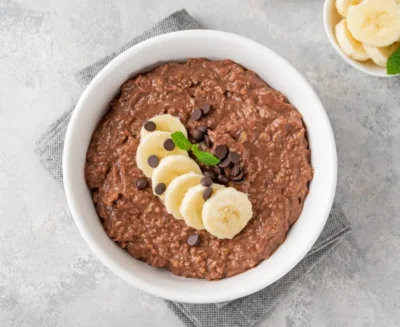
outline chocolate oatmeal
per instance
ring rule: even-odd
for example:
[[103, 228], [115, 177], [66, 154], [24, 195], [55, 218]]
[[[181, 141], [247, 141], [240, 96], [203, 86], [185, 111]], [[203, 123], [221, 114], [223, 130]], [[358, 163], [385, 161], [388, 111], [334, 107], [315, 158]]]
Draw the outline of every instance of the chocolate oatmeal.
[[[254, 73], [229, 60], [211, 61], [204, 59], [192, 59], [185, 62], [164, 64], [147, 73], [138, 75], [124, 83], [94, 133], [88, 150], [85, 171], [86, 182], [91, 190], [96, 210], [109, 237], [136, 258], [156, 267], [163, 267], [180, 276], [213, 280], [236, 275], [252, 268], [271, 255], [285, 239], [289, 227], [298, 219], [308, 192], [308, 184], [313, 175], [305, 127], [300, 114], [281, 93], [271, 88]], [[219, 239], [206, 231], [189, 228], [183, 220], [178, 220], [168, 214], [162, 202], [153, 193], [149, 181], [138, 168], [135, 161], [135, 154], [140, 141], [140, 131], [144, 123], [154, 116], [167, 113], [178, 117], [188, 130], [190, 140], [195, 143], [197, 138], [201, 149], [207, 148], [218, 156], [224, 155], [224, 145], [230, 152], [229, 160], [236, 165], [207, 170], [206, 177], [221, 179], [223, 183], [249, 195], [253, 210], [253, 217], [242, 231], [232, 239]], [[202, 115], [195, 109], [202, 109], [207, 115]], [[220, 174], [219, 170], [225, 170], [225, 174]], [[197, 131], [207, 131], [205, 135]], [[219, 165], [224, 165], [225, 158]]]

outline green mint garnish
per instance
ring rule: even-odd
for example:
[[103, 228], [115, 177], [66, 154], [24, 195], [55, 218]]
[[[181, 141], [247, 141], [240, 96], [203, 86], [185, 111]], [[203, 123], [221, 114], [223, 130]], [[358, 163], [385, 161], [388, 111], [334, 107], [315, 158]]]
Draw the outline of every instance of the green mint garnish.
[[387, 64], [387, 74], [390, 75], [395, 75], [400, 74], [400, 49], [399, 47], [389, 58]]
[[220, 161], [219, 159], [212, 154], [208, 152], [202, 151], [199, 149], [198, 145], [192, 145], [190, 141], [187, 138], [181, 131], [178, 131], [171, 134], [171, 137], [174, 143], [178, 148], [182, 150], [189, 151], [191, 150], [194, 155], [198, 160], [206, 165], [211, 166], [217, 165]]
[[192, 146], [191, 142], [187, 139], [187, 137], [180, 131], [178, 131], [171, 134], [171, 137], [175, 145], [180, 149], [188, 151], [191, 150]]
[[198, 145], [192, 145], [192, 151], [193, 153], [199, 161], [209, 166], [213, 166], [218, 164], [220, 161], [219, 159], [212, 154], [208, 152], [202, 151], [198, 148]]

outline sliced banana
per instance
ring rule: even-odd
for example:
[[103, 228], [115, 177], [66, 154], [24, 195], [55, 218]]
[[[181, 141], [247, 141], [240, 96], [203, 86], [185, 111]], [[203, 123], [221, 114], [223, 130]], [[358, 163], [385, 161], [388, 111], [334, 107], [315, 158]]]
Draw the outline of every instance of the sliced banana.
[[[193, 172], [197, 174], [202, 174], [201, 170], [197, 163], [186, 155], [173, 155], [164, 158], [154, 170], [152, 176], [152, 181], [153, 191], [155, 195], [155, 188], [158, 184], [163, 183], [168, 188], [169, 184], [176, 178], [180, 176], [188, 173]], [[159, 197], [164, 200], [165, 196], [165, 192]], [[145, 140], [146, 140], [151, 136], [147, 136]]]
[[165, 198], [164, 203], [168, 212], [173, 215], [177, 219], [184, 219], [180, 213], [180, 209], [182, 201], [188, 189], [196, 185], [199, 185], [201, 180], [204, 176], [196, 173], [191, 172], [186, 174], [185, 174], [175, 178], [169, 185], [165, 193]]
[[[207, 188], [201, 185], [197, 185], [190, 188], [186, 193], [181, 203], [180, 208], [180, 214], [183, 218], [188, 226], [197, 229], [205, 229], [203, 222], [202, 215], [203, 206], [205, 202], [203, 198], [203, 192]], [[217, 184], [212, 184], [213, 191], [219, 190], [225, 188], [223, 185]]]
[[366, 44], [363, 45], [366, 52], [373, 61], [378, 65], [384, 67], [386, 67], [389, 57], [400, 47], [400, 43], [395, 43], [387, 47], [373, 47]]
[[216, 191], [212, 197], [204, 203], [202, 211], [202, 219], [206, 230], [213, 235], [221, 239], [231, 239], [243, 229], [252, 217], [253, 213], [251, 204], [246, 194], [238, 191], [231, 187]]
[[347, 16], [348, 8], [353, 5], [357, 5], [363, 1], [361, 0], [336, 0], [335, 4], [338, 12], [341, 16], [345, 17]]
[[[156, 125], [156, 130], [154, 131], [160, 131], [174, 133], [172, 132], [181, 131], [187, 137], [187, 133], [186, 129], [179, 119], [179, 118], [173, 116], [169, 114], [165, 114], [163, 115], [156, 116], [150, 119], [150, 121], [154, 122]], [[142, 141], [146, 136], [147, 136], [153, 133], [146, 130], [142, 127], [140, 132]]]
[[349, 7], [347, 18], [348, 28], [355, 39], [370, 46], [381, 47], [386, 47], [400, 40], [400, 9], [395, 0], [365, 0], [358, 5]]
[[355, 60], [360, 61], [365, 61], [369, 59], [369, 57], [366, 52], [362, 44], [353, 38], [347, 27], [346, 20], [344, 19], [339, 23], [335, 27], [336, 38], [340, 46], [344, 53]]
[[150, 167], [148, 163], [148, 158], [152, 155], [156, 155], [160, 160], [168, 156], [177, 155], [188, 156], [187, 151], [182, 150], [176, 147], [172, 151], [168, 151], [164, 149], [163, 145], [166, 139], [170, 138], [171, 134], [168, 132], [152, 132], [149, 136], [142, 140], [137, 149], [136, 156], [136, 161], [138, 168], [142, 170], [144, 174], [148, 177], [152, 177], [152, 175], [154, 168]]

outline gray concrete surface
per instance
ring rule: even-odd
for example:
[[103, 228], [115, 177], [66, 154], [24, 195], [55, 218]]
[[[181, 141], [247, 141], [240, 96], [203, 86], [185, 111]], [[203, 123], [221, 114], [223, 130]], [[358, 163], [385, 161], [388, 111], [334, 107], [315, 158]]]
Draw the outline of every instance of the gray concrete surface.
[[337, 198], [352, 224], [354, 234], [341, 243], [333, 255], [322, 263], [315, 271], [299, 282], [259, 326], [398, 326], [400, 319], [400, 216], [400, 78], [382, 79], [367, 76], [347, 66], [333, 50], [324, 33], [322, 19], [322, 0], [218, 0], [167, 0], [0, 0], [0, 326], [181, 326], [180, 322], [170, 313], [161, 300], [141, 292], [116, 277], [91, 254], [70, 217], [63, 192], [43, 169], [33, 153], [34, 143], [45, 128], [78, 99], [80, 90], [73, 76], [76, 71], [102, 57], [171, 12], [184, 7], [206, 27], [229, 31], [252, 38], [272, 48], [292, 62], [308, 79], [316, 89], [326, 107], [335, 131], [339, 155], [340, 171]]

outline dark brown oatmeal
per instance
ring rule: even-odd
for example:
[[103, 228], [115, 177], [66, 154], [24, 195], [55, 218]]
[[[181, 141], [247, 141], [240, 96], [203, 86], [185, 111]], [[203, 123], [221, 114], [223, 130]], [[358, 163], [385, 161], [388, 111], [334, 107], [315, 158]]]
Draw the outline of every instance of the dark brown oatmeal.
[[[110, 238], [136, 258], [156, 267], [164, 267], [177, 275], [212, 280], [231, 276], [244, 272], [270, 256], [284, 240], [290, 226], [298, 219], [308, 192], [308, 184], [313, 175], [305, 127], [300, 114], [281, 93], [271, 88], [254, 73], [229, 60], [213, 61], [202, 59], [192, 59], [182, 63], [169, 63], [130, 79], [122, 85], [120, 94], [110, 103], [109, 109], [94, 132], [88, 151], [85, 172], [86, 181], [92, 193], [93, 200], [106, 232]], [[187, 128], [190, 136], [199, 126], [208, 126], [207, 133], [213, 147], [207, 151], [214, 151], [216, 146], [222, 144], [240, 155], [239, 169], [244, 172], [244, 179], [237, 184], [229, 183], [235, 188], [248, 194], [253, 207], [254, 214], [252, 219], [241, 233], [231, 240], [221, 240], [211, 235], [204, 230], [196, 231], [168, 214], [164, 206], [149, 187], [139, 190], [135, 182], [144, 175], [137, 167], [135, 161], [136, 150], [140, 140], [139, 132], [145, 121], [156, 115], [165, 113], [178, 116]], [[212, 107], [209, 114], [196, 121], [190, 119], [192, 112], [206, 103]], [[195, 246], [189, 246], [187, 242], [189, 236], [197, 233], [201, 242]], [[206, 149], [201, 143], [200, 148]]]

